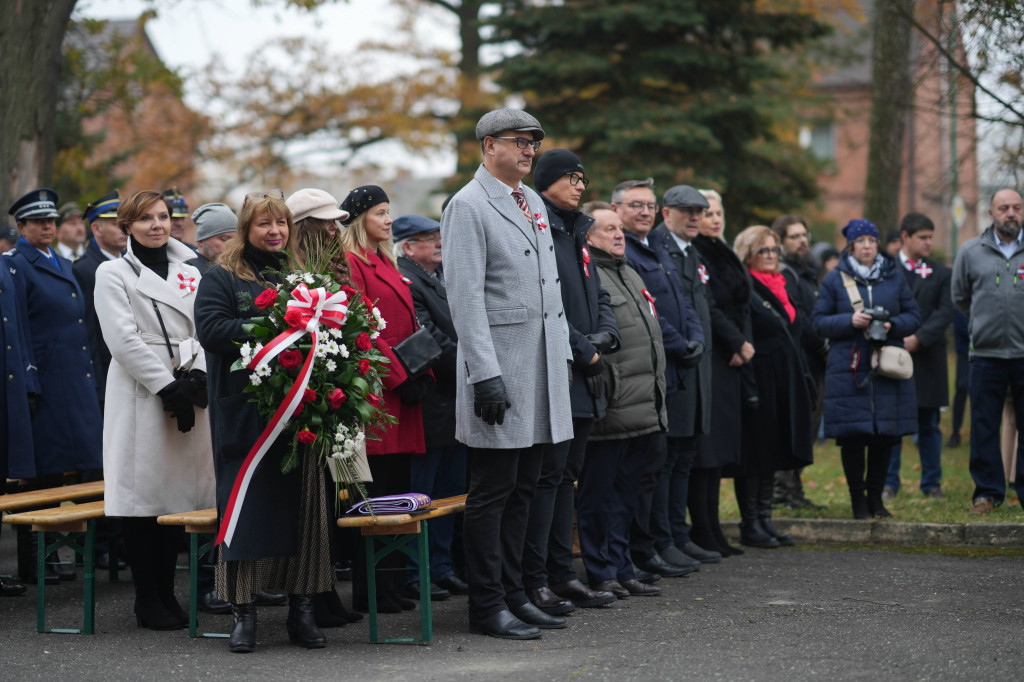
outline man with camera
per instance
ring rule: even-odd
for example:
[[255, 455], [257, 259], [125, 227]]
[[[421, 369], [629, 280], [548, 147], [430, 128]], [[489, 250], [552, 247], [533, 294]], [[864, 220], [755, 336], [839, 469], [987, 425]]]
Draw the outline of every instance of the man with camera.
[[[1024, 204], [1020, 194], [1012, 189], [1001, 189], [994, 195], [989, 209], [992, 225], [979, 236], [966, 242], [958, 253], [953, 269], [952, 284], [952, 301], [970, 318], [970, 371], [969, 388], [971, 409], [970, 471], [975, 484], [972, 514], [988, 514], [1005, 499], [1006, 481], [1001, 457], [999, 430], [1007, 388], [1012, 392], [1018, 430], [1024, 430], [1024, 317], [1021, 313], [1024, 296], [1024, 245], [1021, 233]], [[1016, 488], [1019, 497], [1024, 491], [1024, 439], [1018, 439]]]

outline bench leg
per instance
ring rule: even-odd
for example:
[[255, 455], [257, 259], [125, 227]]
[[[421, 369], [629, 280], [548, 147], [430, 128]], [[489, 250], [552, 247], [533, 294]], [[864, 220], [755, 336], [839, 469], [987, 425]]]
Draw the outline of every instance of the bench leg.
[[429, 524], [423, 522], [422, 530], [417, 539], [417, 558], [419, 578], [420, 598], [420, 624], [421, 628], [420, 641], [428, 643], [432, 641], [432, 609], [429, 566], [428, 529]]
[[198, 575], [199, 533], [190, 533], [189, 572], [189, 636], [193, 638], [197, 636], [198, 587]]
[[378, 643], [378, 620], [377, 605], [376, 582], [376, 563], [377, 565], [375, 538], [369, 535], [365, 536], [366, 552], [366, 561], [368, 600], [368, 616], [370, 632], [370, 639], [371, 643]]
[[[367, 585], [369, 601], [370, 642], [375, 643], [397, 643], [420, 642], [429, 643], [432, 639], [432, 610], [430, 594], [429, 552], [428, 545], [427, 524], [423, 524], [420, 533], [382, 536], [368, 535], [364, 536], [366, 545], [367, 565]], [[378, 631], [378, 615], [376, 607], [376, 566], [383, 558], [396, 551], [417, 559], [420, 597], [420, 638], [380, 638]], [[415, 542], [415, 550], [410, 548], [411, 542]]]
[[[95, 520], [90, 520], [87, 526], [85, 542], [84, 573], [84, 634], [94, 634], [95, 602]], [[116, 566], [116, 556], [112, 563]]]
[[45, 625], [45, 567], [46, 545], [46, 531], [37, 531], [37, 570], [36, 574], [37, 582], [37, 632], [42, 633], [46, 632]]
[[[46, 632], [66, 634], [94, 634], [95, 612], [95, 520], [88, 520], [85, 532], [51, 533], [58, 539], [51, 545], [47, 546], [47, 531], [39, 530], [37, 538], [37, 631], [41, 633]], [[45, 626], [45, 557], [61, 547], [69, 547], [82, 559], [84, 568], [84, 586], [83, 625], [82, 629], [72, 628], [56, 628], [47, 630]], [[84, 544], [77, 543], [84, 538]]]

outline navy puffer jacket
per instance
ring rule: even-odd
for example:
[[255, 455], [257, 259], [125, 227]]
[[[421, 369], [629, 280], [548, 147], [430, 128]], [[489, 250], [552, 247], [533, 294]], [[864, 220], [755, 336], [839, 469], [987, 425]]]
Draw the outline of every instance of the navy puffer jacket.
[[853, 309], [839, 272], [844, 271], [854, 277], [865, 308], [881, 306], [891, 313], [891, 325], [886, 344], [902, 347], [902, 339], [914, 333], [920, 325], [919, 310], [904, 276], [893, 259], [884, 254], [878, 278], [868, 282], [854, 273], [849, 263], [850, 256], [843, 253], [838, 267], [826, 276], [820, 289], [814, 313], [814, 326], [819, 335], [830, 338], [831, 346], [826, 370], [824, 405], [825, 436], [839, 439], [878, 435], [900, 436], [917, 432], [916, 394], [913, 378], [899, 381], [875, 375], [865, 382], [870, 373], [870, 349], [863, 331], [852, 327]]

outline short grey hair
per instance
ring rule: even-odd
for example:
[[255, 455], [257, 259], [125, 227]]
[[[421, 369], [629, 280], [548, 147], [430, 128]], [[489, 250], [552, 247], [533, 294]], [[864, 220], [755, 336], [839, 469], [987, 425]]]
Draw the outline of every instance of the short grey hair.
[[643, 180], [627, 180], [616, 185], [611, 194], [611, 203], [616, 204], [620, 203], [627, 191], [636, 188], [646, 188], [654, 192], [654, 181], [653, 177], [649, 177]]
[[607, 202], [597, 200], [585, 202], [581, 209], [581, 212], [589, 217], [593, 217], [593, 212], [597, 210], [612, 210], [611, 205]]
[[408, 238], [405, 238], [398, 241], [393, 244], [393, 253], [396, 259], [401, 257], [405, 255], [403, 247], [408, 240]]

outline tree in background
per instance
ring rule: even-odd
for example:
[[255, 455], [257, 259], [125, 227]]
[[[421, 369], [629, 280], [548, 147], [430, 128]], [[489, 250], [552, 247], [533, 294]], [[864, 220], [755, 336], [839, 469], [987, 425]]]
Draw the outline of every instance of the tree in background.
[[661, 191], [679, 182], [718, 189], [724, 196], [730, 224], [739, 229], [754, 222], [762, 222], [816, 197], [816, 167], [797, 142], [798, 119], [795, 104], [809, 79], [804, 45], [829, 33], [829, 27], [818, 12], [789, 1], [722, 0], [711, 3], [692, 0], [569, 0], [557, 5], [509, 0], [493, 22], [496, 41], [507, 41], [523, 49], [498, 63], [497, 82], [511, 91], [524, 93], [527, 108], [540, 119], [548, 135], [578, 153], [594, 181], [592, 197], [607, 198], [612, 187], [622, 179], [654, 176]]

